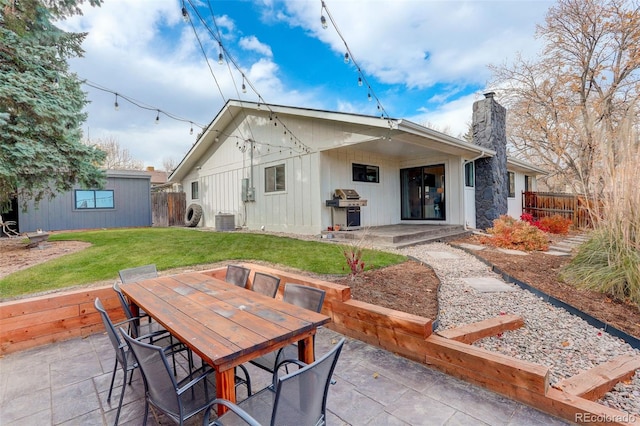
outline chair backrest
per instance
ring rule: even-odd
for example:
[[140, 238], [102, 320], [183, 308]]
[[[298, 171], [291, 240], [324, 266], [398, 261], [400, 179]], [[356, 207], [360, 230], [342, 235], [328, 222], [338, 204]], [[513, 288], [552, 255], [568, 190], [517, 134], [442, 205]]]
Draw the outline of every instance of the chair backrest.
[[250, 272], [250, 269], [244, 267], [239, 265], [228, 265], [227, 268], [225, 279], [226, 282], [242, 287], [246, 287]]
[[115, 328], [102, 303], [99, 298], [95, 298], [94, 305], [96, 309], [100, 314], [109, 339], [113, 346], [116, 353], [116, 357], [118, 361], [122, 365], [126, 368], [126, 355], [125, 353], [126, 343], [122, 342]]
[[312, 425], [325, 424], [327, 395], [330, 381], [345, 340], [343, 337], [329, 352], [313, 363], [291, 373], [279, 378], [276, 385], [276, 394], [271, 421], [271, 425]]
[[178, 386], [168, 362], [162, 347], [149, 344], [139, 341], [130, 336], [123, 328], [119, 328], [121, 333], [135, 357], [144, 379], [148, 399], [150, 403], [161, 408], [165, 412], [180, 416], [181, 408], [178, 393]]
[[321, 311], [326, 292], [323, 290], [298, 284], [286, 283], [284, 288], [283, 299], [286, 302], [317, 312]]
[[117, 281], [113, 285], [113, 289], [116, 293], [118, 296], [121, 305], [128, 319], [130, 319], [134, 316], [131, 310], [128, 302], [122, 291]]
[[280, 278], [267, 274], [259, 272], [255, 272], [254, 277], [252, 284], [252, 290], [259, 293], [266, 295], [270, 297], [274, 297], [277, 293], [280, 281]]
[[148, 265], [120, 270], [119, 273], [120, 279], [123, 284], [135, 282], [140, 281], [147, 279], [158, 277], [157, 269], [155, 264], [150, 264]]

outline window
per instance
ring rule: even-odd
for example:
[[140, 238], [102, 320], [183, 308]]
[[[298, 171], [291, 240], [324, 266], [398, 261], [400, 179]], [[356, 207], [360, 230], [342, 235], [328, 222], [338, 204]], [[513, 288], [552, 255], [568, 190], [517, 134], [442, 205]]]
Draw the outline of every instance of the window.
[[534, 178], [533, 176], [525, 175], [525, 192], [529, 192], [534, 190], [533, 185]]
[[515, 173], [513, 172], [508, 172], [508, 197], [513, 198], [515, 197]]
[[285, 164], [265, 168], [265, 192], [270, 192], [285, 191]]
[[352, 167], [352, 171], [353, 181], [362, 182], [366, 182], [379, 183], [379, 166], [373, 166], [353, 163]]
[[467, 162], [469, 163], [465, 163], [465, 186], [468, 187], [474, 187], [475, 185], [475, 171], [474, 162]]
[[195, 181], [191, 183], [191, 199], [199, 199], [199, 188], [198, 181]]
[[114, 190], [75, 190], [75, 209], [114, 209]]

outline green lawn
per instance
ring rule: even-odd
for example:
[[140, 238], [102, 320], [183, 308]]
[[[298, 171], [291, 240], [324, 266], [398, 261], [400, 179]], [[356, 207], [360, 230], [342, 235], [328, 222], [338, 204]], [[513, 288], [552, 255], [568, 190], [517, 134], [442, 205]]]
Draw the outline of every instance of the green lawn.
[[[340, 245], [313, 241], [306, 241], [260, 234], [225, 232], [204, 232], [189, 228], [145, 228], [141, 229], [123, 229], [53, 234], [48, 241], [75, 240], [90, 242], [92, 246], [84, 250], [11, 274], [0, 281], [0, 299], [117, 278], [118, 270], [147, 264], [155, 264], [160, 271], [174, 268], [229, 260], [240, 261], [260, 260], [321, 274], [347, 274], [349, 270]], [[405, 257], [379, 251], [365, 250], [363, 256], [368, 269], [391, 265], [405, 261]]]

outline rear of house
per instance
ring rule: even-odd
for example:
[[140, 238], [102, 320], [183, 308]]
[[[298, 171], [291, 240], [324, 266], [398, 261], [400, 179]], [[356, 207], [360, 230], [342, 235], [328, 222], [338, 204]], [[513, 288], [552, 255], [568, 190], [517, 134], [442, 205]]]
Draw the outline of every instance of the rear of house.
[[[497, 150], [457, 139], [405, 120], [393, 119], [237, 101], [229, 101], [215, 118], [170, 177], [169, 182], [180, 184], [186, 193], [187, 204], [200, 204], [204, 214], [199, 226], [215, 227], [216, 217], [233, 215], [235, 226], [307, 234], [316, 234], [337, 224], [367, 227], [404, 223], [476, 226], [477, 209], [476, 166], [478, 160], [495, 158]], [[497, 190], [504, 199], [502, 215], [511, 207], [518, 211], [517, 202], [507, 202], [507, 194], [517, 199], [516, 189], [524, 185], [526, 174], [533, 183], [535, 175], [541, 171], [523, 164], [506, 161], [502, 172], [504, 185]], [[338, 189], [350, 189], [359, 201], [347, 212], [345, 206], [337, 207], [332, 202]], [[513, 186], [514, 194], [506, 193]], [[513, 175], [507, 175], [508, 166]]]

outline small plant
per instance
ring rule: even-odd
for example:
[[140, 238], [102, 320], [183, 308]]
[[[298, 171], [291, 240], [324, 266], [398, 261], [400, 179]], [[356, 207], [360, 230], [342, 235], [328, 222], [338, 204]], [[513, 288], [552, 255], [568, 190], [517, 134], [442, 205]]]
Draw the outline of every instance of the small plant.
[[346, 260], [347, 264], [350, 269], [350, 274], [353, 278], [358, 274], [364, 271], [365, 267], [365, 263], [362, 259], [362, 249], [358, 247], [354, 246], [348, 246], [343, 249], [343, 254]]
[[365, 270], [365, 263], [363, 259], [364, 252], [363, 247], [368, 233], [366, 228], [359, 239], [349, 244], [343, 245], [341, 246], [343, 255], [350, 271], [350, 275], [353, 280], [357, 275]]
[[518, 220], [507, 215], [503, 215], [494, 220], [494, 226], [486, 231], [492, 236], [482, 238], [482, 242], [488, 244], [498, 247], [528, 251], [540, 250], [545, 252], [548, 248], [548, 239], [545, 233], [537, 227], [523, 220]]

